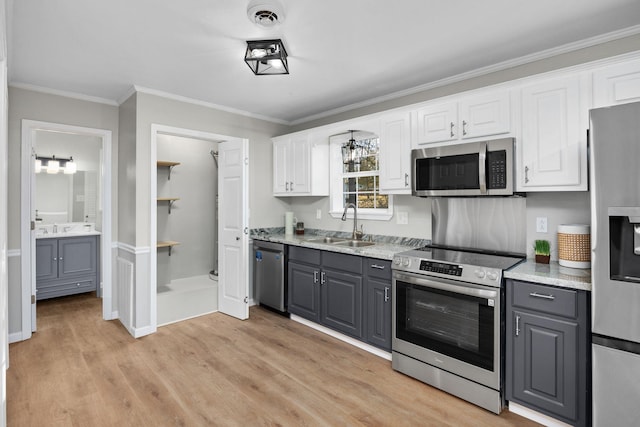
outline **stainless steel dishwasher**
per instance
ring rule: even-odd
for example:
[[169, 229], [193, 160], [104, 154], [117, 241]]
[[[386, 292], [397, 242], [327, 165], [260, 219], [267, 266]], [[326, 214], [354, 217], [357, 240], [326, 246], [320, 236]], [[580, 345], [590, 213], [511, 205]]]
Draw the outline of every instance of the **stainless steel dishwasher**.
[[254, 275], [255, 287], [259, 304], [273, 309], [284, 314], [287, 313], [287, 291], [286, 268], [286, 250], [285, 245], [276, 243], [254, 240]]

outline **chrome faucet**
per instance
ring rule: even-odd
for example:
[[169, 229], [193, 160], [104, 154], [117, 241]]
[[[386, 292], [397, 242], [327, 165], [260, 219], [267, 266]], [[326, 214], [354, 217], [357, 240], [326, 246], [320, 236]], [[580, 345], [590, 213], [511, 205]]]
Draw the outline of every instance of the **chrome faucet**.
[[357, 208], [355, 204], [353, 203], [348, 203], [345, 207], [342, 217], [342, 221], [346, 221], [347, 217], [347, 211], [350, 207], [353, 208], [354, 212], [354, 225], [352, 235], [352, 239], [357, 240], [361, 240], [363, 236], [363, 231], [357, 229]]

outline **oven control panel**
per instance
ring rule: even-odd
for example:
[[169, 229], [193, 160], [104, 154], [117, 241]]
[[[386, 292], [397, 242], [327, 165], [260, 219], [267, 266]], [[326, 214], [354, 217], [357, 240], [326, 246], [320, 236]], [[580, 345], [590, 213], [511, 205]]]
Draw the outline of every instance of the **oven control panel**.
[[439, 262], [425, 260], [421, 260], [420, 264], [419, 269], [423, 271], [432, 272], [454, 276], [462, 276], [463, 269], [460, 265], [455, 265]]

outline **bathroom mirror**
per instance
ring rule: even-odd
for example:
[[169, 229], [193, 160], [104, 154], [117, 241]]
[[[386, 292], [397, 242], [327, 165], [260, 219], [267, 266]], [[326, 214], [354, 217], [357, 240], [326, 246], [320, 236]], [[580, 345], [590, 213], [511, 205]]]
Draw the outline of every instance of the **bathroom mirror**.
[[36, 219], [39, 223], [46, 224], [69, 222], [88, 222], [95, 223], [99, 220], [101, 208], [99, 204], [101, 191], [99, 183], [99, 169], [101, 153], [101, 141], [99, 137], [38, 130], [35, 149], [36, 155], [47, 157], [68, 158], [72, 157], [77, 166], [77, 172], [73, 174], [65, 174], [61, 172], [54, 174], [47, 173], [45, 168], [35, 176], [35, 199]]

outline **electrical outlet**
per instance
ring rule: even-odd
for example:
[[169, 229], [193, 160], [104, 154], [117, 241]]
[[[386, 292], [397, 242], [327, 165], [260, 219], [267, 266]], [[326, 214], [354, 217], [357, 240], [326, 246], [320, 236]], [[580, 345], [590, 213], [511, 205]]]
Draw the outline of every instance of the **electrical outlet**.
[[321, 209], [317, 209], [316, 214], [316, 219], [320, 220], [322, 216], [322, 212]]
[[403, 225], [407, 225], [408, 223], [408, 212], [398, 212], [397, 215], [397, 224]]
[[547, 227], [547, 217], [537, 217], [536, 220], [536, 232], [543, 233], [547, 233], [548, 228]]

